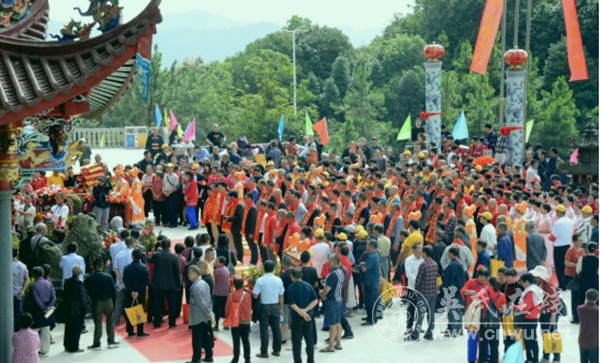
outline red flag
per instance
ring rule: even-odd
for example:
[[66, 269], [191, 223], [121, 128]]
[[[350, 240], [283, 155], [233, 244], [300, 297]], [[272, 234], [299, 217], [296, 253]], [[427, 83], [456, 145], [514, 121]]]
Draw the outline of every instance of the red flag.
[[471, 62], [470, 71], [481, 74], [485, 74], [494, 43], [495, 43], [496, 37], [503, 12], [503, 0], [487, 0], [482, 17], [479, 31]]
[[326, 118], [322, 118], [321, 120], [312, 125], [314, 131], [318, 134], [320, 138], [320, 142], [323, 146], [329, 144], [329, 138], [328, 134]]
[[567, 41], [568, 61], [571, 73], [570, 82], [575, 81], [588, 79], [588, 73], [583, 49], [581, 36], [576, 7], [574, 0], [562, 0], [563, 9], [566, 27]]
[[430, 113], [425, 112], [421, 112], [420, 114], [420, 118], [424, 121], [426, 121], [429, 117], [439, 115], [443, 115], [443, 112], [428, 112]]

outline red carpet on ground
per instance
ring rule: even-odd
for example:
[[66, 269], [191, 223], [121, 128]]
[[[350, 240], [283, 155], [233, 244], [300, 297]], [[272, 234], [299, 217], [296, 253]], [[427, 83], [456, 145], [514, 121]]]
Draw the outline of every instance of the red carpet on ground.
[[[168, 328], [168, 324], [163, 324], [162, 328], [154, 329], [151, 324], [146, 324], [144, 328], [146, 333], [150, 334], [148, 338], [139, 339], [136, 337], [127, 339], [127, 335], [123, 321], [115, 330], [125, 341], [152, 362], [159, 362], [191, 359], [192, 355], [191, 332], [187, 330], [187, 325], [178, 320], [178, 327], [171, 329]], [[214, 345], [213, 353], [214, 357], [232, 356], [233, 352], [231, 347], [221, 339], [217, 338]]]

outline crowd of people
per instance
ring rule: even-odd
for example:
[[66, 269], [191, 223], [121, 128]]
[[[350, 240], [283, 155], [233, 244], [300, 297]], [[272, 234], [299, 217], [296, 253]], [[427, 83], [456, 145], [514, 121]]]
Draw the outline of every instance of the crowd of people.
[[[101, 347], [102, 316], [106, 316], [107, 347], [117, 347], [113, 331], [127, 307], [144, 303], [148, 291], [148, 322], [159, 328], [167, 311], [169, 327], [175, 327], [182, 313], [183, 295], [188, 305], [193, 351], [192, 362], [212, 361], [214, 331], [230, 328], [234, 347], [233, 363], [240, 359], [242, 343], [245, 362], [250, 362], [250, 321], [259, 321], [261, 343], [257, 358], [269, 357], [269, 328], [272, 333], [272, 356], [279, 356], [290, 331], [294, 362], [300, 362], [303, 341], [308, 361], [314, 362], [314, 346], [318, 343], [316, 318], [323, 316], [322, 329], [329, 332], [323, 354], [342, 350], [342, 340], [355, 338], [347, 318], [357, 310], [365, 309], [364, 326], [376, 325], [391, 300], [382, 299], [391, 284], [403, 286], [397, 290], [409, 309], [405, 341], [435, 340], [435, 312], [447, 314], [448, 326], [443, 332], [450, 339], [467, 334], [467, 362], [498, 362], [500, 341], [506, 351], [514, 342], [524, 339], [526, 362], [560, 362], [560, 352], [539, 352], [538, 324], [543, 334], [558, 331], [558, 319], [569, 314], [572, 324], [580, 324], [580, 362], [598, 362], [598, 184], [577, 186], [561, 170], [557, 148], [528, 147], [523, 165], [510, 165], [501, 151], [504, 139], [486, 125], [486, 135], [463, 146], [445, 132], [441, 145], [428, 145], [417, 134], [414, 145], [398, 155], [379, 144], [378, 139], [351, 141], [341, 155], [325, 154], [313, 136], [305, 136], [302, 143], [273, 141], [265, 148], [236, 142], [228, 143], [216, 124], [206, 140], [211, 149], [172, 139], [167, 145], [156, 129], [149, 137], [143, 160], [133, 165], [118, 165], [101, 177], [93, 190], [93, 217], [107, 231], [111, 196], [122, 196], [126, 202], [126, 228], [117, 223], [120, 240], [110, 247], [109, 272], [104, 272], [105, 260], [86, 261], [77, 254], [77, 244], [70, 244], [61, 264], [64, 302], [58, 315], [65, 323], [65, 351], [80, 352], [79, 339], [87, 313], [94, 317], [94, 349]], [[48, 278], [48, 266], [24, 266], [13, 253], [15, 320], [15, 362], [26, 354], [47, 355], [54, 319], [55, 290]], [[154, 225], [207, 230], [172, 247], [169, 238], [160, 235], [153, 251], [146, 251], [138, 242], [140, 226], [150, 219]], [[15, 223], [17, 232], [33, 228], [31, 196], [22, 191]], [[55, 228], [68, 228], [69, 208], [60, 194], [50, 213]], [[249, 286], [235, 268], [244, 265], [262, 266], [265, 274]], [[47, 233], [46, 224], [35, 225], [36, 235], [27, 239], [31, 251]], [[135, 328], [126, 317], [128, 336], [147, 337], [143, 322]], [[570, 289], [571, 311], [564, 314], [561, 293]], [[28, 327], [39, 329], [40, 346]], [[416, 305], [427, 306], [426, 313], [415, 311]], [[26, 294], [30, 274], [36, 280]], [[22, 304], [31, 293], [34, 303]], [[30, 184], [42, 182], [38, 174]], [[249, 251], [249, 260], [245, 259], [245, 246]]]

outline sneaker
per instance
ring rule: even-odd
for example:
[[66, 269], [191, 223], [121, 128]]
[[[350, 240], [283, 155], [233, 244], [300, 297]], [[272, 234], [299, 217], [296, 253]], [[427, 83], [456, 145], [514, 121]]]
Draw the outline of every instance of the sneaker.
[[131, 338], [136, 336], [136, 334], [134, 333], [128, 333], [127, 338]]
[[107, 344], [109, 349], [114, 348], [118, 348], [118, 347], [120, 343], [121, 342], [112, 341], [111, 343], [110, 340]]
[[94, 344], [92, 345], [87, 347], [88, 350], [99, 350], [101, 349], [101, 345], [99, 344]]
[[49, 357], [49, 354], [47, 353], [42, 353], [40, 352], [38, 353], [40, 358], [45, 358]]
[[143, 334], [138, 334], [137, 337], [140, 338], [145, 338], [149, 336], [150, 336], [150, 335], [146, 333], [141, 333]]
[[354, 335], [352, 334], [345, 334], [340, 338], [343, 339], [353, 339], [354, 337]]

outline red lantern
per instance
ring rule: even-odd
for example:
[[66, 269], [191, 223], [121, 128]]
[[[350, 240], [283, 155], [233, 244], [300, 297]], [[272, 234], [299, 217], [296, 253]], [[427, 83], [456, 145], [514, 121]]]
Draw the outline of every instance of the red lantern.
[[504, 55], [504, 59], [506, 63], [513, 67], [519, 67], [526, 63], [528, 59], [528, 55], [526, 51], [521, 49], [512, 49], [507, 51]]
[[433, 61], [437, 60], [442, 57], [445, 53], [445, 51], [444, 47], [438, 44], [431, 44], [426, 46], [425, 47], [423, 51], [423, 52], [426, 58]]

